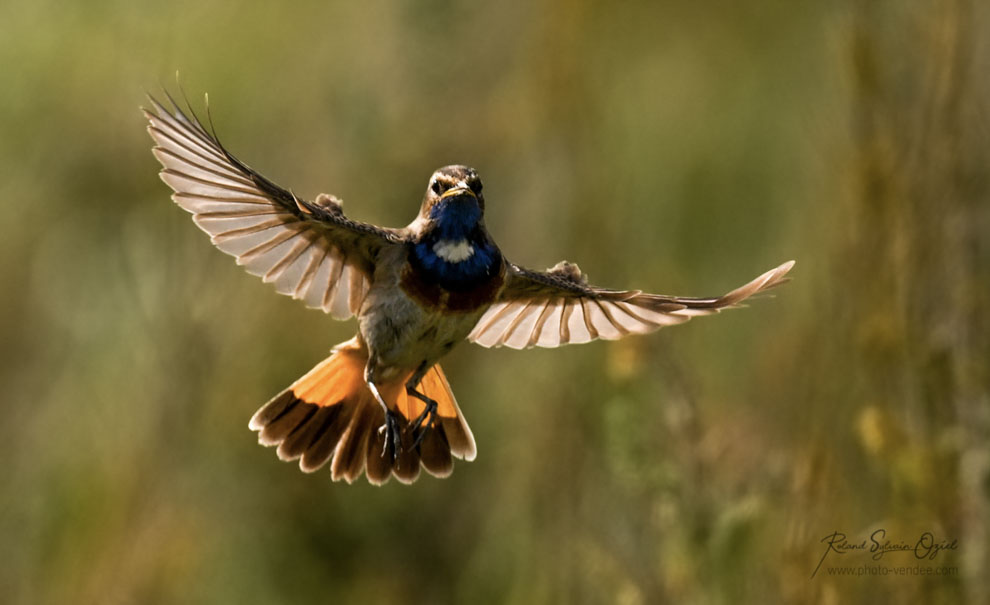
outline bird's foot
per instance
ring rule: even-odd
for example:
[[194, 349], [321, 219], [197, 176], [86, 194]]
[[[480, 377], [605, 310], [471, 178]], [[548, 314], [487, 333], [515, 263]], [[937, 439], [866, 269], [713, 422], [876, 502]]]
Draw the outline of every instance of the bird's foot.
[[[416, 419], [411, 426], [412, 433], [416, 433], [416, 437], [412, 446], [413, 449], [418, 448], [427, 433], [427, 430], [434, 428], [436, 420], [436, 413], [438, 405], [435, 401], [429, 398], [421, 397], [425, 404], [425, 409]], [[420, 430], [424, 423], [428, 426]]]
[[385, 437], [383, 446], [382, 457], [390, 456], [393, 464], [396, 460], [401, 447], [400, 431], [398, 421], [395, 412], [386, 409], [385, 414], [385, 423], [378, 428], [379, 434], [385, 433]]

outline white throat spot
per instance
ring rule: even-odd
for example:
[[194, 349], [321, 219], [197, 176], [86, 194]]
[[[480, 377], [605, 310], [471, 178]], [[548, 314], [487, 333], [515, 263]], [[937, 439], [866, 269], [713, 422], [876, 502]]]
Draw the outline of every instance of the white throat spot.
[[474, 247], [465, 239], [455, 241], [445, 240], [441, 240], [435, 243], [433, 247], [433, 252], [439, 257], [447, 262], [458, 263], [468, 259], [474, 254]]

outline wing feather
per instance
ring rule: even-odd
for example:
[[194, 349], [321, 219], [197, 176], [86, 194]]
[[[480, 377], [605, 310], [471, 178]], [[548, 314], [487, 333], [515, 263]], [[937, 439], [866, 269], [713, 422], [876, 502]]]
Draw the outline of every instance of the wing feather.
[[535, 346], [550, 347], [588, 342], [596, 339], [615, 340], [630, 334], [644, 334], [665, 326], [683, 323], [694, 317], [714, 314], [739, 305], [743, 300], [781, 284], [795, 262], [789, 261], [763, 274], [746, 284], [720, 297], [708, 298], [677, 297], [630, 291], [608, 290], [587, 285], [575, 264], [563, 263], [546, 272], [535, 272], [510, 264], [505, 286], [498, 299], [479, 320], [467, 339], [486, 347], [506, 346], [519, 349]]
[[562, 324], [562, 315], [566, 305], [559, 304], [555, 298], [546, 304], [543, 312], [541, 316], [539, 329], [534, 332], [534, 339], [531, 346], [539, 345], [542, 342], [544, 347], [560, 338], [560, 331]]
[[521, 311], [517, 313], [510, 324], [506, 329], [501, 338], [501, 344], [518, 349], [528, 346], [533, 332], [539, 317], [540, 306], [538, 301], [529, 301]]
[[148, 130], [156, 144], [153, 153], [162, 166], [161, 179], [174, 190], [173, 201], [192, 215], [196, 225], [211, 236], [211, 240], [219, 249], [232, 256], [250, 272], [275, 285], [277, 291], [302, 300], [310, 307], [319, 308], [340, 320], [357, 313], [370, 284], [379, 252], [383, 247], [402, 244], [397, 232], [350, 220], [343, 215], [339, 202], [328, 196], [320, 196], [314, 204], [299, 199], [255, 171], [229, 153], [212, 133], [207, 131], [193, 113], [187, 114], [169, 97], [170, 108], [149, 96], [153, 108], [143, 110], [149, 122]]
[[337, 271], [336, 286], [329, 304], [331, 310], [331, 314], [336, 317], [347, 316], [348, 302], [352, 285], [351, 274], [352, 269], [343, 262], [339, 261], [334, 269]]

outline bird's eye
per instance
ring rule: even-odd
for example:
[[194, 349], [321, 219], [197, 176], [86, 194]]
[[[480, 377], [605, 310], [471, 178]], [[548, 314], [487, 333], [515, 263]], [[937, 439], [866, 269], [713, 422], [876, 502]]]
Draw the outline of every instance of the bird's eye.
[[476, 194], [480, 194], [482, 190], [483, 186], [481, 181], [476, 179], [470, 183], [470, 187], [472, 191]]
[[441, 194], [444, 188], [442, 183], [438, 180], [434, 180], [431, 186], [432, 191], [437, 195]]

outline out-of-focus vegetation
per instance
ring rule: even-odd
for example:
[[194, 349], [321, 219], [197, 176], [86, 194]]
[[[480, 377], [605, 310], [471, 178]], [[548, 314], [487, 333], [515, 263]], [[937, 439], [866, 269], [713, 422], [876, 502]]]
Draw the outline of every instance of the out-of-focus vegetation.
[[[990, 121], [990, 13], [977, 0], [693, 3], [670, 2], [394, 3], [62, 2], [10, 0], [0, 5], [0, 259], [0, 369], [4, 418], [0, 426], [0, 601], [7, 603], [655, 603], [659, 602], [986, 603], [990, 597], [990, 325]], [[172, 87], [176, 68], [195, 107], [206, 90], [220, 137], [244, 160], [302, 196], [332, 191], [355, 218], [398, 226], [413, 218], [431, 170], [452, 161], [476, 166], [486, 181], [489, 228], [512, 260], [538, 268], [576, 260], [597, 284], [683, 294], [719, 293], [790, 257], [798, 260], [792, 283], [748, 308], [624, 342], [522, 352], [460, 347], [444, 366], [478, 440], [479, 457], [443, 481], [424, 476], [412, 487], [332, 484], [327, 471], [307, 476], [255, 443], [248, 416], [355, 330], [280, 295], [234, 265], [167, 198], [139, 111], [144, 91]], [[856, 543], [881, 527], [894, 540], [914, 543], [923, 531], [959, 544], [927, 564], [958, 569], [949, 577], [811, 575], [823, 552], [822, 538], [839, 530]], [[851, 552], [825, 564], [876, 565], [867, 554]], [[911, 553], [894, 552], [880, 563], [916, 566]]]

